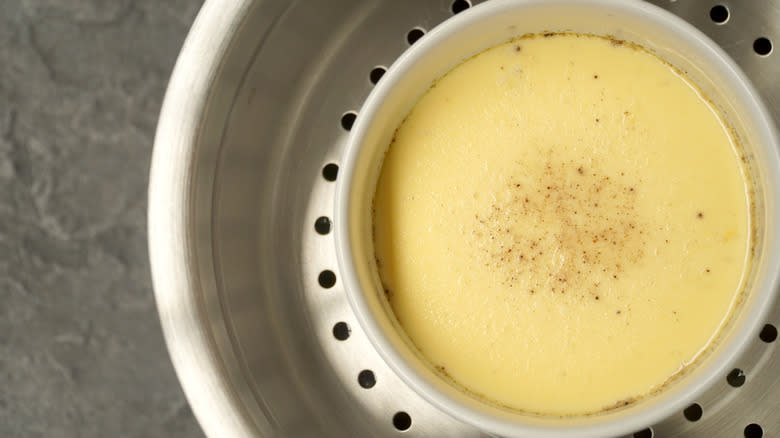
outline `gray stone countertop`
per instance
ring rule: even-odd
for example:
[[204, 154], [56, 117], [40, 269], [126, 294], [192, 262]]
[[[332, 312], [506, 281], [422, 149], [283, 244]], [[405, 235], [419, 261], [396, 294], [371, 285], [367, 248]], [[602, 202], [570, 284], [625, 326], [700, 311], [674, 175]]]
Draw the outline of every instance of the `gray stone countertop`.
[[147, 181], [155, 125], [166, 85], [180, 47], [202, 1], [198, 0], [0, 0], [0, 301], [0, 438], [34, 437], [203, 437], [182, 393], [167, 354], [159, 324], [150, 281], [145, 230]]

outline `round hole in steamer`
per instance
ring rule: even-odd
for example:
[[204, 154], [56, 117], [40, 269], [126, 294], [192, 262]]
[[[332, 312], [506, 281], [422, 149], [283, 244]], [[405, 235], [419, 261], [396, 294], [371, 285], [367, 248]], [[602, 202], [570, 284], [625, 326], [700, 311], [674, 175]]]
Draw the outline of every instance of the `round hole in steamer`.
[[350, 111], [342, 115], [341, 121], [341, 125], [344, 130], [350, 131], [356, 119], [357, 115], [355, 112]]
[[336, 181], [338, 174], [339, 168], [337, 164], [333, 163], [329, 163], [323, 167], [322, 172], [323, 178], [331, 182]]
[[736, 388], [741, 386], [745, 383], [746, 377], [745, 373], [739, 368], [734, 368], [727, 376], [727, 383], [731, 386]]
[[412, 420], [409, 414], [405, 412], [401, 411], [396, 413], [393, 417], [392, 421], [395, 428], [400, 431], [404, 431], [408, 430], [411, 426]]
[[772, 51], [772, 43], [768, 38], [764, 37], [760, 37], [755, 40], [753, 44], [753, 49], [758, 55], [765, 56], [769, 55]]
[[730, 15], [729, 11], [727, 7], [723, 5], [715, 5], [710, 10], [709, 15], [712, 21], [718, 24], [725, 24], [728, 20]]
[[386, 71], [386, 68], [382, 66], [378, 66], [371, 70], [371, 71], [369, 75], [369, 78], [372, 84], [377, 84], [381, 78], [382, 78]]
[[695, 422], [699, 420], [702, 417], [703, 413], [702, 407], [699, 404], [695, 403], [686, 408], [683, 412], [684, 416], [688, 421]]
[[471, 7], [471, 3], [469, 1], [465, 0], [455, 0], [452, 4], [451, 9], [453, 14], [457, 14]]
[[407, 35], [407, 42], [411, 45], [413, 44], [423, 36], [424, 36], [425, 32], [423, 29], [419, 28], [414, 28], [408, 32]]
[[763, 430], [761, 426], [757, 424], [753, 423], [745, 427], [744, 432], [744, 438], [763, 438]]
[[346, 341], [350, 336], [351, 330], [348, 324], [344, 322], [337, 322], [333, 327], [332, 331], [334, 338], [340, 341]]
[[653, 430], [651, 428], [647, 428], [633, 434], [633, 438], [653, 438], [654, 434]]
[[759, 335], [759, 337], [762, 341], [766, 343], [770, 343], [774, 342], [777, 338], [778, 334], [777, 328], [771, 324], [766, 324], [762, 329]]
[[361, 387], [365, 389], [370, 389], [376, 385], [376, 377], [372, 370], [362, 370], [358, 375], [358, 382]]
[[320, 273], [318, 277], [318, 281], [320, 286], [326, 289], [332, 288], [336, 282], [336, 276], [334, 272], [330, 270], [325, 270]]
[[316, 232], [321, 235], [326, 235], [330, 232], [331, 228], [331, 222], [329, 218], [325, 216], [322, 216], [315, 220], [314, 228]]

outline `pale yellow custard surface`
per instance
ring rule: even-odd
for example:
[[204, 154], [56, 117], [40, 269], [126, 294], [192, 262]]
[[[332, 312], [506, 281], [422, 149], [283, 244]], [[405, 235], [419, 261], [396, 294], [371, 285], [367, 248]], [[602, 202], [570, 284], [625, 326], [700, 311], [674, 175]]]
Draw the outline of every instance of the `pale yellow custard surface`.
[[527, 37], [492, 48], [462, 63], [438, 81], [417, 103], [397, 131], [382, 168], [374, 201], [374, 241], [379, 272], [395, 316], [413, 344], [440, 374], [470, 392], [498, 404], [526, 412], [555, 415], [580, 415], [620, 406], [660, 388], [699, 356], [717, 335], [740, 295], [752, 248], [750, 183], [737, 144], [718, 113], [682, 73], [641, 48], [599, 36], [561, 35]]

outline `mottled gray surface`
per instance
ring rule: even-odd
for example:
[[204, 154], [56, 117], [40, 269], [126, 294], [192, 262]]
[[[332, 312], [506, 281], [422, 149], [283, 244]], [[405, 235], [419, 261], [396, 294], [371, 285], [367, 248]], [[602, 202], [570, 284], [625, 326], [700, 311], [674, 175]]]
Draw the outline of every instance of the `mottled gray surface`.
[[145, 240], [147, 176], [156, 120], [167, 80], [186, 33], [200, 5], [200, 0], [0, 0], [0, 255], [0, 437], [202, 437], [177, 382], [165, 348], [153, 300]]

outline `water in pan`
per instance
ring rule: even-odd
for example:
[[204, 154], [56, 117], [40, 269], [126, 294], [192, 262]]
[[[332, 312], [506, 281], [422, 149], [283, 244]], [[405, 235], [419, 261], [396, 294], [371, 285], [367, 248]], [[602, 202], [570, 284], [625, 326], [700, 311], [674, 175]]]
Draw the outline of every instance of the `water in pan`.
[[[481, 437], [481, 433], [456, 421], [427, 404], [390, 371], [370, 345], [352, 315], [339, 279], [331, 225], [335, 184], [345, 139], [364, 98], [394, 59], [433, 26], [477, 2], [444, 0], [291, 2], [263, 1], [250, 10], [246, 27], [257, 37], [235, 51], [253, 54], [251, 64], [227, 69], [221, 74], [235, 74], [238, 89], [232, 96], [232, 108], [222, 134], [213, 204], [214, 264], [217, 269], [215, 293], [203, 299], [215, 322], [214, 335], [235, 391], [254, 430], [267, 436], [370, 437], [414, 436]], [[780, 403], [780, 374], [775, 327], [780, 323], [780, 309], [774, 310], [766, 328], [734, 370], [692, 407], [636, 435], [664, 437], [771, 436], [780, 432], [780, 417], [774, 411]], [[773, 0], [716, 3], [696, 0], [654, 1], [680, 15], [711, 35], [740, 63], [763, 94], [775, 117], [780, 120], [780, 90], [773, 79], [780, 76], [780, 60], [771, 45], [780, 38], [780, 5]], [[252, 221], [238, 222], [230, 205], [251, 202], [260, 213]], [[255, 230], [257, 246], [246, 244], [243, 228]], [[244, 150], [248, 137], [255, 143]]]

